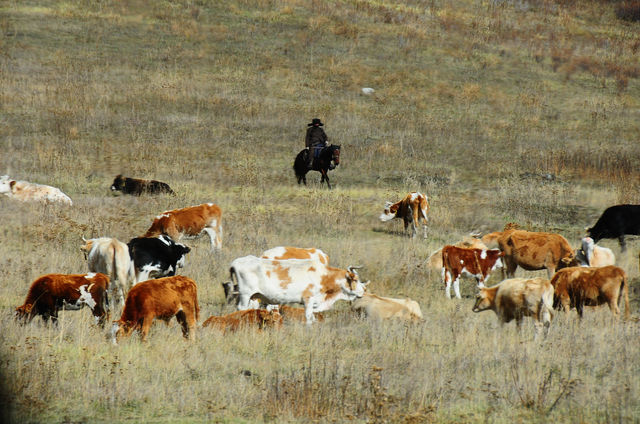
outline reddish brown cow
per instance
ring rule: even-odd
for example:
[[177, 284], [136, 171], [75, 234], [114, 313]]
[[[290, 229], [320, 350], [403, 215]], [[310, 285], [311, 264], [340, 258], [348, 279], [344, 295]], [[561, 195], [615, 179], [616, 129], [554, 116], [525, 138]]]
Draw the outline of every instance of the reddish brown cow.
[[571, 307], [575, 307], [580, 317], [582, 317], [584, 306], [598, 306], [606, 303], [617, 318], [620, 314], [619, 305], [620, 299], [624, 294], [625, 308], [625, 319], [630, 315], [628, 292], [628, 285], [626, 273], [620, 268], [615, 266], [606, 266], [604, 267], [571, 267], [558, 270], [550, 282], [555, 288], [554, 307], [568, 312]]
[[31, 285], [23, 305], [16, 308], [16, 316], [27, 321], [31, 321], [35, 315], [40, 315], [45, 322], [50, 318], [57, 323], [59, 309], [72, 310], [77, 310], [87, 306], [91, 309], [97, 323], [103, 325], [108, 316], [108, 302], [107, 298], [109, 279], [106, 275], [99, 273], [90, 273], [88, 274], [50, 274], [44, 275], [35, 280]]
[[212, 250], [217, 251], [221, 249], [222, 239], [221, 209], [216, 205], [212, 203], [207, 203], [196, 206], [173, 210], [164, 212], [155, 219], [150, 227], [142, 237], [154, 237], [164, 233], [169, 236], [176, 242], [184, 237], [189, 238], [195, 238], [206, 232], [210, 238]]
[[121, 318], [114, 322], [111, 333], [113, 343], [117, 345], [117, 340], [122, 336], [128, 337], [135, 330], [141, 330], [141, 341], [145, 340], [154, 319], [158, 318], [167, 322], [174, 316], [181, 325], [184, 338], [195, 339], [195, 330], [199, 316], [199, 307], [197, 297], [197, 288], [195, 282], [189, 278], [182, 276], [172, 276], [141, 282], [132, 287], [127, 296]]
[[563, 236], [554, 233], [538, 232], [531, 232], [523, 230], [505, 230], [498, 238], [498, 245], [503, 252], [507, 277], [513, 277], [518, 266], [526, 270], [536, 270], [547, 269], [548, 278], [552, 277], [556, 270], [576, 263], [575, 254], [569, 243]]
[[447, 299], [451, 297], [450, 292], [452, 280], [455, 293], [457, 298], [461, 298], [459, 286], [459, 276], [464, 273], [475, 277], [479, 287], [484, 287], [484, 281], [493, 269], [502, 267], [501, 257], [503, 253], [498, 250], [491, 250], [468, 248], [463, 248], [450, 245], [442, 247], [442, 263], [443, 261], [442, 275], [445, 285]]
[[[279, 312], [277, 307], [268, 309], [250, 309], [237, 311], [223, 316], [210, 316], [202, 325], [204, 328], [210, 326], [223, 332], [230, 331], [236, 331], [242, 328], [253, 328], [262, 329], [268, 327], [272, 327], [279, 328], [283, 322], [283, 317]], [[302, 313], [304, 317], [304, 309]]]

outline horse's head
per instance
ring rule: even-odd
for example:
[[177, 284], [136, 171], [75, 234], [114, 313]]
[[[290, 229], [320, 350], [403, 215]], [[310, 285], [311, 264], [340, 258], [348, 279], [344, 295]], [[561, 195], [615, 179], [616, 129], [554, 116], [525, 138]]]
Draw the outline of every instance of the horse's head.
[[340, 145], [331, 145], [332, 149], [332, 160], [337, 167], [340, 163]]

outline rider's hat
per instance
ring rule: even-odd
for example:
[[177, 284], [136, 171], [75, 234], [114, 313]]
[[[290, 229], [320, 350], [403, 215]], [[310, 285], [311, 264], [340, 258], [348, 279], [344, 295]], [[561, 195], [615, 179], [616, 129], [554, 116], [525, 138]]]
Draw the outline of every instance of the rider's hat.
[[319, 118], [314, 118], [311, 123], [308, 124], [308, 126], [322, 126], [324, 125]]

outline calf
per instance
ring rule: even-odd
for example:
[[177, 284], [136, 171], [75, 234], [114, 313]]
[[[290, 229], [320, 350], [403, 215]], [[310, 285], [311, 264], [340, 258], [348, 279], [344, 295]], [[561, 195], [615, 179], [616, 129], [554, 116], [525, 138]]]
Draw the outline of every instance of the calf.
[[[428, 257], [427, 262], [427, 266], [430, 271], [435, 271], [440, 272], [443, 266], [442, 259], [442, 247], [434, 252]], [[486, 250], [489, 248], [480, 239], [473, 237], [465, 237], [462, 241], [455, 243], [454, 246], [458, 247], [471, 248], [482, 249]]]
[[189, 238], [194, 238], [199, 236], [206, 232], [210, 238], [212, 250], [217, 251], [221, 250], [222, 239], [221, 209], [216, 205], [212, 203], [207, 203], [196, 206], [173, 210], [164, 212], [155, 219], [152, 224], [143, 237], [152, 237], [164, 234], [169, 236], [177, 241], [184, 237]]
[[184, 266], [186, 254], [190, 252], [190, 248], [180, 243], [176, 243], [171, 237], [165, 235], [161, 235], [157, 237], [141, 238], [135, 238], [129, 241], [128, 246], [129, 253], [134, 265], [137, 283], [153, 278], [175, 275], [177, 268]]
[[0, 193], [12, 198], [25, 202], [32, 201], [36, 201], [56, 203], [62, 203], [71, 206], [73, 203], [71, 199], [59, 189], [51, 186], [21, 181], [12, 180], [8, 175], [0, 177]]
[[593, 227], [587, 229], [587, 235], [591, 237], [595, 243], [604, 238], [617, 238], [622, 251], [624, 252], [626, 248], [625, 235], [640, 235], [640, 205], [633, 205], [626, 204], [608, 207], [602, 214]]
[[237, 311], [223, 316], [210, 316], [202, 325], [204, 328], [210, 326], [223, 332], [230, 331], [236, 331], [242, 328], [252, 328], [263, 329], [267, 327], [272, 327], [279, 328], [283, 322], [283, 317], [279, 312], [277, 307], [273, 307], [268, 309], [250, 309]]
[[384, 210], [379, 219], [384, 222], [394, 219], [403, 219], [405, 233], [410, 223], [412, 226], [412, 237], [416, 237], [416, 227], [421, 219], [423, 223], [424, 237], [427, 238], [427, 225], [428, 221], [427, 214], [429, 210], [429, 206], [427, 196], [418, 192], [411, 192], [398, 202], [394, 203], [390, 202], [386, 202]]
[[451, 298], [450, 291], [452, 280], [456, 297], [461, 298], [459, 286], [459, 278], [463, 273], [475, 277], [479, 288], [484, 286], [484, 282], [489, 274], [496, 268], [502, 267], [501, 257], [503, 254], [498, 250], [489, 250], [457, 247], [450, 245], [442, 247], [442, 276], [445, 287], [447, 298]]
[[110, 280], [111, 307], [118, 309], [124, 304], [124, 296], [126, 293], [135, 282], [135, 270], [129, 254], [128, 246], [116, 239], [104, 237], [85, 240], [83, 236], [84, 245], [80, 248], [84, 254], [88, 264], [89, 271], [102, 273], [108, 275]]
[[419, 304], [411, 299], [401, 299], [382, 297], [373, 294], [365, 293], [362, 297], [354, 301], [351, 309], [361, 314], [365, 314], [368, 318], [379, 321], [386, 319], [396, 318], [409, 321], [423, 321], [423, 316]]
[[555, 289], [554, 302], [554, 307], [568, 312], [571, 307], [575, 307], [580, 317], [582, 317], [584, 306], [597, 306], [607, 303], [614, 316], [618, 317], [620, 313], [619, 307], [620, 299], [624, 294], [625, 306], [625, 318], [628, 318], [630, 314], [628, 294], [628, 286], [626, 273], [621, 268], [614, 266], [607, 266], [598, 268], [588, 267], [571, 267], [560, 270], [555, 274], [551, 282]]
[[195, 331], [199, 314], [199, 307], [197, 297], [197, 288], [195, 282], [189, 278], [182, 276], [173, 276], [141, 282], [132, 287], [127, 296], [121, 317], [118, 321], [114, 321], [111, 331], [112, 341], [115, 345], [120, 337], [128, 337], [135, 330], [139, 330], [141, 334], [141, 341], [145, 341], [154, 319], [158, 318], [167, 322], [175, 316], [182, 328], [183, 336], [189, 339], [195, 339]]
[[166, 193], [175, 195], [174, 191], [166, 183], [154, 180], [147, 180], [134, 178], [124, 177], [121, 175], [117, 175], [114, 180], [111, 186], [111, 191], [120, 191], [125, 194], [129, 194], [139, 196], [145, 193], [150, 194], [157, 194]]
[[72, 310], [77, 310], [87, 306], [91, 309], [97, 323], [103, 326], [105, 321], [108, 317], [108, 302], [107, 295], [109, 280], [105, 274], [88, 273], [90, 274], [49, 274], [39, 277], [31, 284], [24, 304], [16, 308], [16, 317], [25, 321], [31, 321], [35, 315], [40, 315], [45, 323], [50, 317], [53, 322], [57, 322], [59, 309]]
[[493, 310], [502, 324], [507, 323], [515, 319], [518, 327], [520, 326], [524, 317], [532, 317], [535, 322], [536, 337], [539, 333], [542, 326], [544, 329], [544, 335], [547, 335], [553, 315], [553, 303], [554, 289], [548, 280], [541, 278], [526, 279], [522, 277], [504, 280], [495, 286], [488, 288], [481, 288], [478, 294], [472, 312], [479, 312], [487, 310]]

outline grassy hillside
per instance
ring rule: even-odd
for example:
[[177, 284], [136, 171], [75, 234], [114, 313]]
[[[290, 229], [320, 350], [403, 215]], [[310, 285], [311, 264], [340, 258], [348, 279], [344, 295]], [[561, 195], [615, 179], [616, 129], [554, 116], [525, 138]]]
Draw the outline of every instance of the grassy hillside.
[[[531, 322], [519, 333], [512, 324], [500, 328], [492, 313], [472, 314], [473, 281], [462, 282], [463, 300], [446, 302], [439, 274], [428, 270], [424, 262], [432, 251], [473, 231], [490, 232], [516, 221], [525, 229], [560, 232], [577, 248], [584, 231], [608, 205], [640, 202], [640, 95], [640, 24], [616, 20], [613, 3], [596, 1], [376, 1], [372, 0], [74, 1], [5, 1], [0, 8], [0, 174], [59, 187], [73, 199], [74, 207], [24, 204], [0, 197], [0, 369], [4, 418], [14, 422], [155, 421], [199, 422], [334, 421], [375, 422], [594, 422], [635, 421], [640, 415], [640, 349], [637, 320], [615, 323], [607, 309], [586, 311], [584, 320], [558, 314], [546, 341], [533, 341]], [[374, 294], [417, 299], [427, 320], [421, 325], [356, 321], [345, 303], [338, 304], [322, 325], [286, 327], [278, 332], [222, 334], [201, 330], [195, 343], [183, 342], [177, 326], [154, 325], [146, 345], [135, 337], [114, 348], [106, 341], [103, 330], [91, 326], [89, 311], [63, 313], [60, 326], [17, 325], [11, 316], [36, 276], [53, 272], [84, 272], [87, 266], [79, 250], [81, 236], [112, 236], [124, 241], [142, 234], [159, 211], [213, 201], [223, 208], [224, 250], [214, 257], [208, 250], [208, 240], [187, 241], [193, 249], [182, 272], [196, 281], [203, 319], [227, 311], [220, 283], [227, 280], [230, 260], [278, 245], [322, 247], [336, 266], [361, 265]], [[303, 145], [307, 122], [320, 117], [332, 142], [342, 145], [342, 165], [330, 173], [334, 191], [320, 186], [318, 173], [309, 174], [310, 187], [296, 186], [291, 165]], [[402, 223], [377, 221], [386, 200], [397, 200], [412, 189], [428, 194], [431, 204], [429, 238], [412, 240], [402, 236]], [[118, 173], [168, 182], [178, 195], [137, 198], [113, 195], [108, 188]], [[632, 311], [637, 317], [638, 241], [632, 239], [624, 255], [614, 240], [604, 240], [632, 280]], [[363, 86], [376, 89], [372, 96], [361, 94]], [[546, 274], [519, 270], [518, 276]]]

